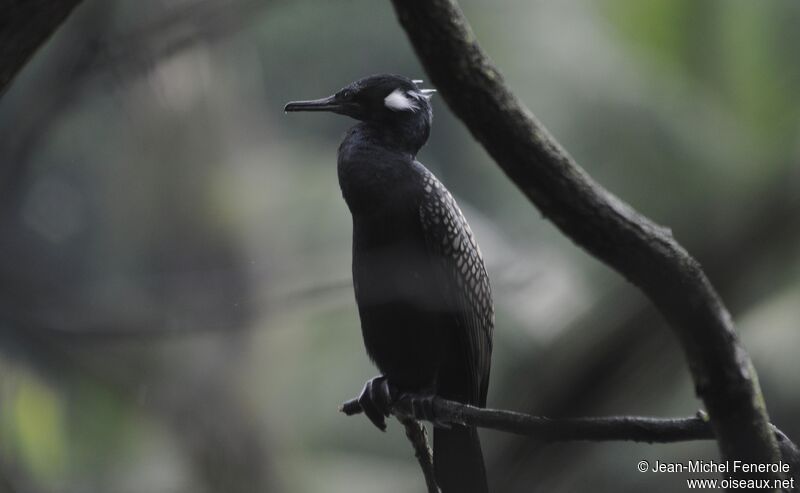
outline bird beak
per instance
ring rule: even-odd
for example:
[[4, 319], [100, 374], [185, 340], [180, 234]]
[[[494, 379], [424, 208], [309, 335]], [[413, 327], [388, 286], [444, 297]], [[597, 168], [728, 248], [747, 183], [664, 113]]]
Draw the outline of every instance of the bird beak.
[[315, 111], [324, 111], [335, 112], [343, 107], [342, 103], [336, 100], [335, 96], [330, 96], [321, 99], [302, 101], [295, 101], [287, 103], [284, 108], [284, 112]]

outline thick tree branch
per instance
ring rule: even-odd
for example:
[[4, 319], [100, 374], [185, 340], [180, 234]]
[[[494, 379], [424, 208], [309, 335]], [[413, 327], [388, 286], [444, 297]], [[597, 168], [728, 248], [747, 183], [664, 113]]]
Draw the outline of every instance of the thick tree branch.
[[599, 185], [572, 159], [506, 85], [501, 75], [480, 47], [467, 21], [454, 0], [392, 0], [398, 17], [428, 74], [450, 107], [523, 193], [572, 240], [616, 270], [644, 291], [674, 328], [687, 356], [697, 392], [709, 410], [712, 426], [724, 458], [763, 463], [776, 461], [779, 454], [754, 369], [735, 332], [730, 316], [698, 263], [673, 238], [670, 230], [653, 223]]
[[[433, 409], [437, 420], [462, 425], [492, 429], [531, 437], [541, 441], [628, 441], [652, 443], [667, 443], [714, 439], [714, 433], [707, 414], [701, 411], [694, 417], [678, 418], [660, 418], [633, 416], [590, 417], [570, 418], [550, 418], [497, 409], [480, 408], [436, 397], [433, 401]], [[770, 432], [779, 444], [780, 455], [783, 461], [789, 464], [791, 473], [800, 484], [800, 452], [795, 444], [775, 426], [769, 425]], [[403, 423], [421, 418], [414, 415], [409, 395], [401, 396], [392, 406], [391, 412]], [[352, 399], [342, 404], [341, 411], [349, 416], [361, 413], [362, 409], [357, 399]]]
[[0, 98], [13, 79], [41, 45], [51, 36], [81, 0], [3, 0], [0, 6]]

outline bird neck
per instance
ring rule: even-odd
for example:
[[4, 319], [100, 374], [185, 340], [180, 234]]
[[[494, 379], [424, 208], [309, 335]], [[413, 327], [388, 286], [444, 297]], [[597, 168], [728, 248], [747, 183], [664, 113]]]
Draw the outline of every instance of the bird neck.
[[409, 121], [404, 123], [382, 124], [371, 122], [360, 122], [349, 130], [340, 146], [338, 156], [338, 176], [343, 195], [354, 217], [373, 214], [376, 210], [385, 206], [398, 207], [409, 200], [413, 193], [406, 188], [413, 182], [415, 155], [425, 142], [430, 127]]
[[413, 159], [427, 141], [430, 133], [430, 117], [423, 113], [410, 113], [388, 121], [373, 121], [361, 122], [352, 129], [358, 133], [363, 141], [386, 150], [408, 155]]

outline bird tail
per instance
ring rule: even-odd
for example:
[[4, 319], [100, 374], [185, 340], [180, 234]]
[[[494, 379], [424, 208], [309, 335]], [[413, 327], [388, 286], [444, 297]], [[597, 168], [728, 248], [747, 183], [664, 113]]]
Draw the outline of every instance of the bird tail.
[[487, 479], [479, 437], [476, 428], [454, 425], [452, 429], [434, 428], [434, 465], [436, 479], [442, 493], [488, 493]]

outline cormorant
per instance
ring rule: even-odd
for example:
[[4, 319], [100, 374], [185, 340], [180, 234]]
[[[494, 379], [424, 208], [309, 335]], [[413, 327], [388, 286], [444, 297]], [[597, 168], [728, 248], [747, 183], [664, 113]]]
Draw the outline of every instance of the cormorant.
[[[366, 350], [383, 375], [368, 381], [359, 400], [366, 415], [382, 430], [390, 401], [400, 392], [426, 396], [414, 404], [429, 410], [434, 395], [472, 405], [485, 407], [490, 369], [494, 312], [489, 280], [480, 251], [469, 226], [455, 200], [439, 180], [414, 157], [429, 137], [432, 118], [431, 89], [420, 89], [421, 82], [396, 75], [373, 75], [353, 82], [331, 96], [317, 100], [289, 102], [284, 111], [328, 111], [352, 117], [360, 121], [348, 130], [338, 150], [338, 174], [340, 187], [353, 219], [352, 275]], [[488, 488], [480, 444], [476, 428], [434, 426], [434, 462], [437, 481], [444, 493], [486, 492]]]

